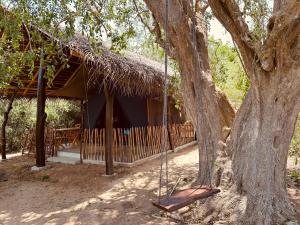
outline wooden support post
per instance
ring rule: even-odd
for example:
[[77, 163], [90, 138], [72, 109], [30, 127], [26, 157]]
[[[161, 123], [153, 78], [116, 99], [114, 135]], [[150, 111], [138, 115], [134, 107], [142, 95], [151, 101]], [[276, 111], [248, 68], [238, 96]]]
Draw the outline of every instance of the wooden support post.
[[46, 87], [46, 80], [44, 76], [45, 72], [45, 68], [43, 66], [43, 54], [41, 54], [41, 59], [38, 77], [37, 101], [37, 108], [36, 129], [36, 166], [39, 167], [44, 167], [45, 165], [45, 123], [47, 115], [45, 112], [46, 95], [45, 91]]
[[13, 94], [10, 99], [8, 103], [8, 105], [5, 112], [4, 111], [4, 116], [1, 128], [1, 150], [2, 160], [6, 160], [6, 127], [9, 117], [9, 113], [10, 113], [12, 109], [12, 105], [15, 97], [15, 94]]
[[113, 107], [114, 97], [112, 93], [105, 87], [104, 89], [106, 100], [106, 114], [105, 119], [106, 117], [105, 130], [105, 159], [106, 171], [106, 175], [113, 175], [114, 171], [113, 173]]
[[81, 101], [81, 117], [80, 132], [80, 162], [82, 165], [83, 161], [82, 155], [83, 151], [83, 139], [84, 123], [84, 104], [82, 99]]

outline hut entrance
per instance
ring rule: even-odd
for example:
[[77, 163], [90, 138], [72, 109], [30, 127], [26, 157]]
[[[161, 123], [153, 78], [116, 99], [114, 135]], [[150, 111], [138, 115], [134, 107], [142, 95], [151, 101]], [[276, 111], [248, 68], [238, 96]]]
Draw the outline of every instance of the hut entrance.
[[[114, 98], [113, 113], [113, 128], [121, 128], [140, 127], [144, 127], [148, 125], [147, 112], [147, 103], [146, 99], [135, 97], [131, 97], [117, 96]], [[95, 125], [95, 128], [105, 128], [105, 104], [103, 104], [101, 108], [100, 112]]]
[[[132, 125], [132, 123], [131, 123], [126, 115], [126, 114], [119, 101], [118, 98], [116, 98], [114, 99], [113, 112], [113, 127], [116, 128], [130, 128]], [[99, 116], [96, 123], [96, 128], [105, 128], [105, 114], [106, 112], [105, 107], [105, 103], [103, 107]]]

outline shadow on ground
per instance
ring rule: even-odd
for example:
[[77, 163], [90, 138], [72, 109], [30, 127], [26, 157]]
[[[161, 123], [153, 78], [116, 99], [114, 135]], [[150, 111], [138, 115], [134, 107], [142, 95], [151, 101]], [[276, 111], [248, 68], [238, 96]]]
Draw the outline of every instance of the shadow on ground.
[[[48, 170], [36, 173], [29, 172], [29, 168], [34, 162], [26, 157], [19, 157], [0, 164], [0, 169], [6, 170], [9, 176], [9, 181], [0, 183], [0, 224], [9, 224], [13, 225], [24, 224], [36, 225], [43, 224], [49, 225], [72, 224], [99, 224], [103, 225], [110, 224], [127, 224], [131, 225], [144, 224], [169, 224], [168, 218], [160, 217], [160, 211], [152, 206], [151, 201], [156, 199], [157, 194], [160, 169], [160, 160], [158, 159], [148, 162], [142, 165], [131, 168], [116, 168], [117, 174], [115, 177], [103, 177], [104, 168], [97, 165], [74, 165], [51, 164]], [[169, 174], [170, 186], [174, 185], [177, 179], [181, 176], [182, 180], [181, 186], [184, 184], [183, 180], [188, 181], [197, 174], [198, 153], [195, 147], [176, 153], [169, 155]]]

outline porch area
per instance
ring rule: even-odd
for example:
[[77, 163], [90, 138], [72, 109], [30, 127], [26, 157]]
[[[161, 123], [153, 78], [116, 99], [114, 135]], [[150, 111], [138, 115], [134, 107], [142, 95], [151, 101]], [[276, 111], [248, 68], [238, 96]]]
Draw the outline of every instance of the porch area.
[[[48, 161], [68, 163], [73, 164], [81, 163], [105, 164], [105, 129], [88, 129], [82, 130], [82, 134], [80, 128], [66, 128], [64, 129], [54, 129], [46, 134], [46, 140]], [[163, 147], [164, 141], [162, 138], [164, 130], [162, 126], [146, 126], [148, 127], [117, 128], [113, 128], [112, 145], [112, 156], [114, 164], [129, 165], [135, 164], [159, 156]], [[193, 126], [189, 124], [176, 124], [168, 126], [165, 145], [168, 150], [174, 150], [194, 142], [195, 140], [195, 134]]]

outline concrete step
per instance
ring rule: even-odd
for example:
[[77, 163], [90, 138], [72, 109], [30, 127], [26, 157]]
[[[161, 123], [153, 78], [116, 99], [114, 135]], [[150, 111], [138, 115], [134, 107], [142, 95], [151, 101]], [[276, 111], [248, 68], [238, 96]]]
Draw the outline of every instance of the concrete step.
[[72, 152], [70, 152], [61, 150], [57, 152], [57, 156], [60, 157], [66, 157], [71, 158], [80, 159], [80, 153]]
[[80, 164], [80, 159], [73, 158], [71, 157], [66, 157], [58, 156], [56, 157], [50, 157], [46, 160], [49, 162], [61, 163], [65, 164], [69, 164], [73, 165]]

